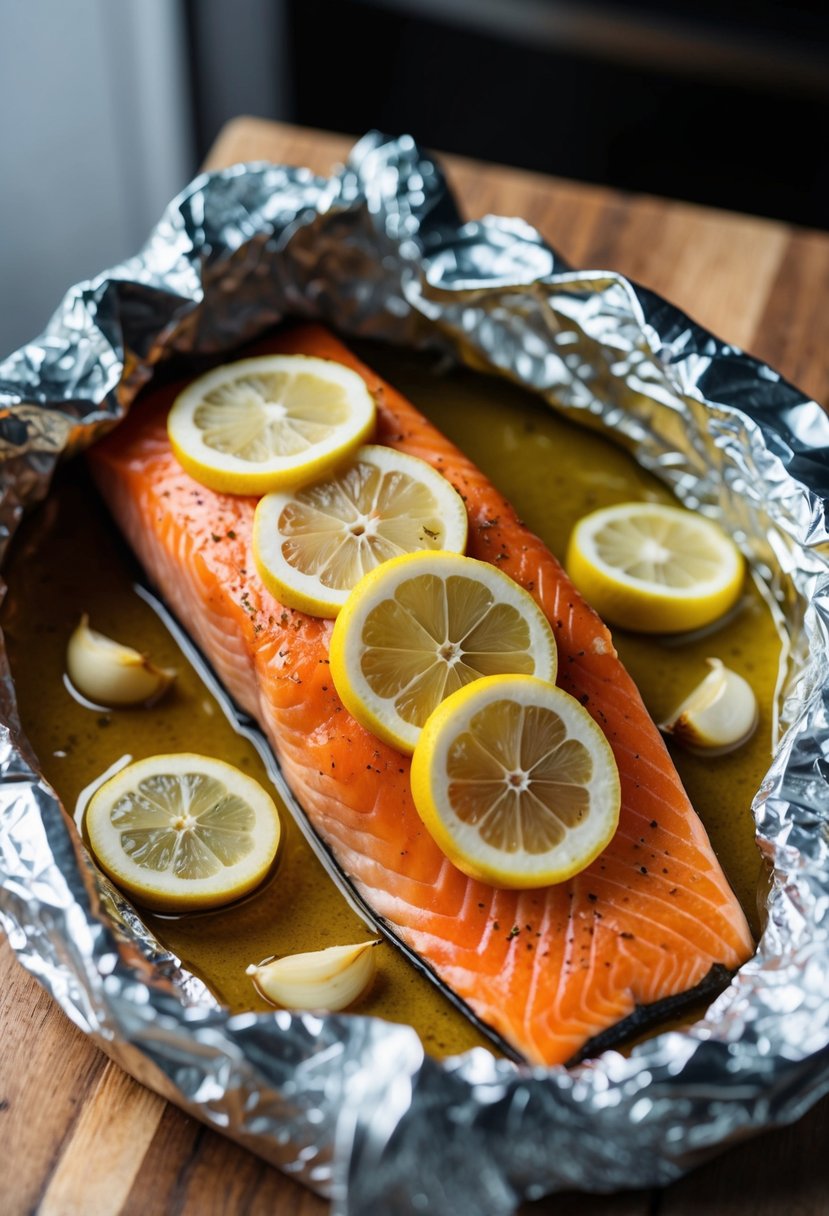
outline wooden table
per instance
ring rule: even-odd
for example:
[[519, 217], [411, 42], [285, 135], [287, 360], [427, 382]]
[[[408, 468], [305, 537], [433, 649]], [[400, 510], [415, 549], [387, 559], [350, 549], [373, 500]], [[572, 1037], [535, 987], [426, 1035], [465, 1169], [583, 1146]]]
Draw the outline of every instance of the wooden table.
[[[168, 1216], [243, 1213], [247, 1216], [323, 1216], [328, 1205], [245, 1151], [200, 1125], [125, 1075], [82, 1036], [16, 962], [5, 939], [0, 949], [0, 1209], [7, 1216], [36, 1212], [41, 1216]], [[489, 212], [521, 216], [539, 228], [572, 264], [620, 270], [668, 297], [723, 338], [751, 350], [820, 401], [829, 402], [829, 345], [825, 340], [825, 316], [829, 303], [829, 235], [797, 231], [784, 224], [587, 186], [447, 156], [444, 164], [469, 217]], [[720, 1216], [823, 1216], [829, 1209], [829, 1103], [826, 1099], [792, 1129], [764, 1136], [733, 1150], [664, 1191], [608, 1197], [560, 1196], [525, 1207], [525, 1216], [683, 1216], [708, 1212]], [[347, 153], [349, 139], [241, 118], [224, 129], [209, 158], [208, 168], [259, 158], [304, 165], [325, 174]]]

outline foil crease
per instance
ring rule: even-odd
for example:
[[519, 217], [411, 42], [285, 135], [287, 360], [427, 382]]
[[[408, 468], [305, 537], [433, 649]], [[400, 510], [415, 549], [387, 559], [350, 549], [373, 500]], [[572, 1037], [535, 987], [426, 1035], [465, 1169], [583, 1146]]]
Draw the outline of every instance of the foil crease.
[[139, 256], [70, 290], [42, 336], [0, 363], [0, 550], [4, 551], [23, 512], [45, 497], [57, 461], [76, 452], [117, 423], [158, 364], [172, 356], [227, 352], [289, 315], [322, 319], [346, 333], [436, 349], [536, 390], [554, 408], [604, 429], [691, 506], [719, 518], [746, 552], [778, 621], [786, 657], [779, 695], [782, 738], [753, 806], [759, 845], [773, 873], [760, 949], [695, 1027], [650, 1039], [626, 1058], [612, 1051], [573, 1069], [519, 1067], [479, 1049], [441, 1063], [425, 1055], [415, 1031], [364, 1017], [229, 1014], [151, 936], [133, 909], [93, 867], [22, 734], [5, 657], [0, 668], [0, 919], [22, 964], [48, 989], [74, 1023], [138, 1079], [333, 1200], [338, 1216], [378, 1212], [502, 1216], [524, 1199], [563, 1189], [602, 1191], [667, 1183], [732, 1141], [796, 1118], [829, 1089], [829, 644], [829, 574], [824, 496], [829, 488], [829, 421], [821, 409], [768, 367], [719, 340], [668, 303], [614, 272], [572, 270], [522, 221], [498, 216], [463, 224], [439, 168], [408, 136], [390, 140], [373, 132], [356, 145], [345, 168], [326, 180], [287, 166], [247, 165], [199, 177], [173, 202]]

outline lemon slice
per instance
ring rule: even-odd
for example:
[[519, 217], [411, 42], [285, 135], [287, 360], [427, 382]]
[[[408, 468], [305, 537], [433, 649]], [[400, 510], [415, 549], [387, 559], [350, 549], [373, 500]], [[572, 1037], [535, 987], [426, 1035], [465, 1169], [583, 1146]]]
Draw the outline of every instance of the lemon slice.
[[451, 695], [429, 717], [414, 753], [411, 774], [412, 791], [417, 811], [439, 847], [462, 872], [498, 887], [531, 888], [562, 882], [584, 869], [607, 846], [617, 827], [620, 808], [620, 787], [617, 767], [607, 739], [591, 717], [573, 697], [552, 685], [532, 677], [503, 675], [485, 678]]
[[100, 865], [116, 885], [147, 907], [162, 911], [184, 911], [218, 907], [241, 897], [259, 884], [272, 866], [280, 839], [280, 821], [274, 802], [257, 782], [225, 762], [194, 754], [156, 755], [126, 766], [94, 793], [86, 812], [85, 824], [90, 845]]
[[373, 429], [376, 405], [360, 375], [335, 361], [300, 355], [277, 355], [243, 360], [221, 366], [194, 380], [175, 400], [168, 417], [168, 434], [174, 453], [186, 471], [198, 482], [218, 491], [245, 494], [261, 494], [312, 480], [350, 457]]
[[489, 564], [451, 553], [422, 551], [392, 559], [364, 577], [355, 588], [335, 621], [330, 648], [331, 675], [343, 703], [364, 727], [400, 751], [411, 752], [430, 713], [447, 695], [485, 675], [519, 672], [554, 680], [557, 663], [556, 645], [548, 621], [530, 595], [507, 576]]
[[677, 632], [699, 628], [716, 620], [736, 602], [743, 586], [744, 560], [732, 541], [710, 520], [685, 510], [656, 503], [626, 503], [596, 511], [579, 521], [571, 536], [565, 563], [570, 577], [591, 605], [607, 623], [642, 632]]
[[296, 491], [270, 494], [259, 501], [254, 521], [253, 550], [257, 568], [265, 584], [282, 604], [321, 617], [336, 616], [354, 585], [370, 571], [388, 559], [421, 549], [464, 551], [467, 534], [467, 516], [464, 502], [447, 480], [424, 461], [383, 446], [370, 445], [359, 449], [352, 465], [322, 481]]

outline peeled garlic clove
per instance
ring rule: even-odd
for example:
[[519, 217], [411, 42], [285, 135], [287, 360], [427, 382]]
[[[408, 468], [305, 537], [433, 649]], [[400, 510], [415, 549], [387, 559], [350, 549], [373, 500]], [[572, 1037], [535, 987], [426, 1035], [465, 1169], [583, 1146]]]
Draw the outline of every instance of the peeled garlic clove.
[[84, 614], [69, 641], [66, 662], [68, 675], [74, 687], [86, 698], [99, 705], [114, 707], [152, 703], [158, 699], [175, 679], [175, 673], [157, 667], [144, 655], [132, 648], [123, 645], [90, 628], [88, 615]]
[[249, 966], [246, 971], [262, 995], [273, 1003], [292, 1010], [311, 1010], [337, 1012], [354, 1003], [369, 987], [376, 973], [376, 963], [373, 948], [380, 942], [374, 940], [361, 943], [286, 956], [262, 964]]
[[743, 677], [726, 667], [720, 660], [712, 658], [707, 661], [712, 670], [682, 703], [666, 723], [660, 724], [660, 728], [690, 750], [711, 755], [722, 754], [735, 749], [750, 738], [756, 728], [758, 720], [758, 705], [753, 689]]

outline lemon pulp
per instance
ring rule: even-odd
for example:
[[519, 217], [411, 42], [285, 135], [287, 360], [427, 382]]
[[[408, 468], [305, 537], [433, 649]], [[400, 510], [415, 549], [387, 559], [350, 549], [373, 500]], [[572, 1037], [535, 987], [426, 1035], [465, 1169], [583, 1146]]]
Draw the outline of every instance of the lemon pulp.
[[737, 601], [743, 585], [744, 561], [732, 541], [709, 519], [678, 508], [656, 503], [623, 503], [591, 513], [578, 522], [569, 541], [566, 562], [568, 573], [585, 598], [608, 623], [643, 632], [679, 632], [702, 627], [721, 617]]
[[361, 376], [335, 361], [300, 355], [272, 355], [225, 364], [194, 380], [176, 399], [168, 417], [168, 433], [175, 456], [190, 475], [209, 488], [233, 493], [260, 494], [312, 480], [352, 455], [374, 426], [375, 404]]
[[275, 804], [260, 785], [227, 763], [192, 753], [150, 757], [123, 768], [94, 793], [86, 813], [87, 832], [95, 857], [114, 882], [137, 900], [156, 910], [179, 910], [220, 906], [237, 898], [258, 885], [274, 861], [280, 837], [280, 823]]
[[359, 449], [352, 465], [312, 485], [290, 492], [267, 494], [257, 506], [252, 547], [259, 572], [266, 585], [283, 604], [319, 616], [335, 616], [359, 579], [383, 562], [404, 553], [425, 549], [463, 551], [466, 543], [467, 517], [463, 500], [445, 478], [420, 459], [381, 446], [371, 445]]
[[368, 729], [403, 752], [412, 750], [430, 713], [447, 695], [488, 674], [519, 672], [554, 680], [557, 662], [555, 642], [547, 620], [530, 595], [494, 566], [455, 554], [420, 552], [393, 559], [365, 577], [355, 588], [334, 625], [330, 653], [332, 675], [341, 699], [353, 715]]
[[611, 749], [598, 726], [574, 698], [549, 683], [531, 677], [503, 675], [483, 679], [446, 699], [428, 719], [416, 747], [412, 765], [412, 791], [417, 810], [436, 842], [456, 866], [471, 876], [502, 887], [536, 887], [563, 881], [581, 871], [606, 847], [618, 824], [620, 797], [618, 773]]

